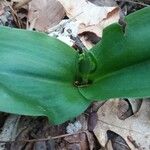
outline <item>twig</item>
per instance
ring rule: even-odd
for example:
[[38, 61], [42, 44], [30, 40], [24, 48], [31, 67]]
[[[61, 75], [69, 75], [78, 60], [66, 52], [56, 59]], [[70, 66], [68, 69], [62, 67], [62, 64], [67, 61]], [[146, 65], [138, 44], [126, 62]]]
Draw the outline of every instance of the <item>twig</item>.
[[17, 14], [9, 3], [5, 0], [4, 0], [3, 4], [6, 6], [7, 6], [11, 9], [14, 20], [16, 23], [17, 25], [18, 23], [18, 27], [21, 28], [22, 26], [21, 20], [19, 18]]
[[150, 5], [142, 3], [143, 2], [139, 2], [130, 0], [116, 0], [116, 2], [122, 2], [122, 1], [130, 3], [136, 4], [148, 7], [149, 5], [150, 7]]
[[133, 140], [134, 139], [130, 136], [127, 136], [127, 139], [133, 144], [135, 148], [139, 149], [140, 148], [136, 142], [137, 141]]
[[44, 141], [53, 140], [66, 137], [69, 136], [77, 135], [78, 134], [85, 133], [85, 135], [87, 131], [85, 131], [87, 130], [83, 131], [71, 134], [66, 134], [57, 136], [51, 137], [50, 136], [46, 138], [37, 139], [25, 140], [18, 140], [14, 141], [16, 140], [4, 141], [0, 140], [0, 143], [27, 143], [31, 142], [29, 143], [38, 142]]

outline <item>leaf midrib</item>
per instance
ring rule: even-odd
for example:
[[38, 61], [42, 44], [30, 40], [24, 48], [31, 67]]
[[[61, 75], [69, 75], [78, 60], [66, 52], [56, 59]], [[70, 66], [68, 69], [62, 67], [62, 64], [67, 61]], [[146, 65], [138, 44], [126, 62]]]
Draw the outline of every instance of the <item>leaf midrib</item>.
[[138, 62], [133, 63], [123, 67], [124, 68], [121, 68], [112, 72], [110, 72], [107, 74], [101, 77], [100, 77], [93, 81], [93, 83], [99, 82], [104, 79], [108, 78], [108, 77], [116, 75], [123, 70], [125, 70], [131, 67], [135, 67], [134, 66], [142, 64], [148, 62], [150, 63], [150, 58], [147, 58], [143, 60], [146, 60], [144, 61], [142, 60], [137, 63]]

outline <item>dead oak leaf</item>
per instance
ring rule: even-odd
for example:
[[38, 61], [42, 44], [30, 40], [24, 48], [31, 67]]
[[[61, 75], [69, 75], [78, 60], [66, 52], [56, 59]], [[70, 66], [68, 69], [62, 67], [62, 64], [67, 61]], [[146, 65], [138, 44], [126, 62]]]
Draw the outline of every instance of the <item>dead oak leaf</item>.
[[[142, 150], [146, 149], [147, 150], [150, 148], [150, 109], [150, 101], [148, 100], [143, 100], [143, 102], [139, 111], [138, 112], [138, 116], [137, 114], [130, 117], [124, 120], [120, 120], [117, 116], [118, 106], [118, 100], [109, 100], [111, 101], [107, 101], [98, 111], [98, 122], [94, 130], [94, 132], [99, 141], [101, 145], [105, 147], [107, 142], [107, 136], [106, 132], [109, 130], [110, 130], [118, 134], [124, 139], [131, 149], [132, 150], [140, 149]], [[132, 139], [132, 141], [130, 140], [128, 139]]]
[[29, 5], [29, 10], [28, 19], [30, 23], [30, 24], [34, 24], [34, 28], [40, 31], [47, 31], [47, 29], [52, 27], [58, 24], [62, 19], [65, 15], [65, 13], [64, 9], [60, 3], [56, 0], [32, 0]]

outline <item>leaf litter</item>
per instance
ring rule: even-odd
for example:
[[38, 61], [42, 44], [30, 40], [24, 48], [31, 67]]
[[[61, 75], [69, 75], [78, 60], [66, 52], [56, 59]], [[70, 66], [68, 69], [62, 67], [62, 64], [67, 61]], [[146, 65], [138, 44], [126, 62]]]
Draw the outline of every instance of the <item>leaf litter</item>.
[[[129, 117], [124, 120], [119, 119], [117, 115], [118, 111], [118, 104], [120, 100], [118, 99], [113, 99], [108, 101], [101, 107], [100, 107], [97, 113], [98, 113], [98, 121], [96, 126], [94, 130], [94, 132], [99, 141], [103, 147], [105, 147], [107, 143], [108, 139], [107, 135], [107, 131], [112, 131], [118, 134], [124, 139], [131, 149], [146, 149], [148, 150], [150, 147], [150, 125], [149, 127], [150, 121], [150, 108], [149, 110], [150, 104], [149, 99], [143, 100], [141, 107], [138, 112], [137, 112], [133, 115]], [[131, 140], [132, 138], [132, 142]], [[134, 144], [133, 142], [134, 140]]]
[[32, 0], [29, 4], [28, 21], [31, 24], [33, 24], [34, 21], [34, 27], [36, 30], [45, 32], [47, 29], [56, 25], [64, 18], [65, 14], [64, 8], [62, 6], [58, 1], [54, 0]]
[[[81, 34], [85, 32], [91, 32], [95, 34], [96, 36], [101, 37], [102, 37], [102, 32], [105, 27], [113, 23], [118, 22], [118, 21], [120, 17], [120, 11], [119, 7], [115, 5], [111, 6], [98, 6], [86, 0], [72, 0], [68, 1], [64, 0], [57, 0], [64, 6], [66, 13], [66, 15], [70, 18], [76, 16], [74, 20], [73, 21], [77, 24], [78, 28], [78, 34]], [[82, 38], [82, 40], [85, 45], [89, 50], [93, 45], [93, 44], [86, 41], [86, 38]]]
[[[42, 141], [24, 143], [10, 144], [8, 148], [13, 149], [47, 149], [48, 147], [52, 149], [86, 149], [102, 149], [104, 148], [110, 150], [126, 150], [124, 149], [139, 150], [149, 149], [150, 147], [149, 118], [149, 108], [150, 102], [147, 100], [124, 99], [118, 100], [113, 99], [102, 103], [96, 102], [84, 113], [78, 117], [59, 126], [54, 126], [48, 123], [46, 118], [37, 117], [39, 118], [21, 117], [17, 123], [17, 125], [11, 123], [11, 129], [4, 135], [5, 130], [8, 126], [7, 122], [12, 121], [9, 119], [13, 116], [9, 116], [5, 121], [0, 134], [1, 139], [5, 139], [5, 136], [9, 135], [6, 140], [25, 140], [38, 139], [58, 136], [58, 139], [54, 140], [51, 139]], [[41, 1], [37, 0], [14, 0], [10, 1], [2, 0], [9, 5], [0, 5], [0, 25], [23, 28], [30, 30], [35, 30], [49, 33], [49, 35], [57, 38], [69, 45], [75, 47], [76, 43], [75, 39], [78, 37], [88, 50], [97, 43], [101, 38], [103, 29], [114, 22], [118, 22], [122, 14], [127, 14], [143, 7], [138, 4], [126, 2], [118, 2], [118, 6], [115, 0], [72, 0], [68, 1], [64, 0], [45, 0]], [[11, 135], [13, 132], [17, 135]], [[80, 43], [77, 47], [81, 47]], [[2, 145], [6, 148], [5, 144]], [[83, 133], [78, 133], [83, 131]], [[72, 134], [77, 133], [76, 135]]]

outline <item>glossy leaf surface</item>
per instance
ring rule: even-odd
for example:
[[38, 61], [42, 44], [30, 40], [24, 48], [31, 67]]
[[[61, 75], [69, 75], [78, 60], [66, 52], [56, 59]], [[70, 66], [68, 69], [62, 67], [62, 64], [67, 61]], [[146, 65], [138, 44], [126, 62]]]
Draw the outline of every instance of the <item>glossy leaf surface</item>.
[[88, 107], [89, 103], [79, 92], [78, 89], [74, 85], [75, 80], [78, 56], [74, 49], [71, 48], [58, 40], [49, 37], [44, 34], [22, 30], [13, 29], [2, 27], [0, 29], [0, 111], [13, 113], [18, 114], [30, 115], [35, 116], [48, 116], [49, 120], [55, 123], [61, 123], [78, 115], [82, 112]]
[[[2, 27], [0, 27], [0, 111], [18, 114], [37, 116], [46, 116], [53, 122], [57, 124], [62, 123], [78, 115], [86, 109], [92, 100], [99, 99], [103, 99], [121, 97], [146, 97], [150, 96], [150, 8], [145, 8], [126, 17], [127, 26], [124, 33], [122, 27], [118, 24], [113, 24], [104, 30], [102, 41], [89, 51], [89, 56], [87, 52], [83, 60], [79, 60], [79, 54], [73, 49], [58, 40], [51, 38], [44, 34], [22, 30], [13, 29]], [[77, 78], [79, 79], [82, 75], [86, 81], [90, 80], [90, 84], [77, 87], [74, 84]]]
[[124, 33], [122, 27], [118, 24], [113, 24], [106, 28], [104, 31], [101, 43], [98, 43], [95, 47], [91, 49], [91, 52], [94, 56], [97, 62], [97, 68], [94, 73], [89, 75], [89, 79], [93, 82], [90, 86], [80, 87], [80, 91], [86, 98], [91, 99], [102, 99], [122, 97], [146, 97], [150, 96], [150, 8], [148, 7], [134, 13], [126, 17], [125, 21], [127, 25]]

